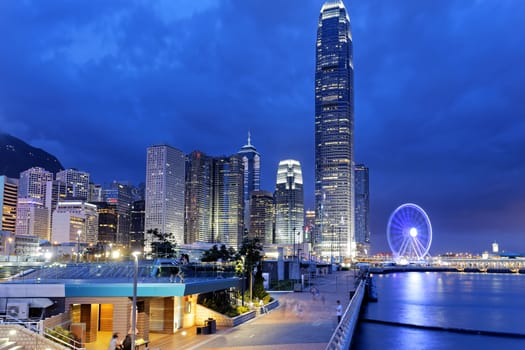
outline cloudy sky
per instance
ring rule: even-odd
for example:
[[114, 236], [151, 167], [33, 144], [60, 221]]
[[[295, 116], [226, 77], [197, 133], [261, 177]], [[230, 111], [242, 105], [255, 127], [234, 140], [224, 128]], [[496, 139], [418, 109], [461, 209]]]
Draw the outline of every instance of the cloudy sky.
[[[313, 209], [314, 109], [314, 50], [317, 22], [322, 0], [235, 0], [9, 1], [0, 1], [0, 129], [57, 156], [64, 166], [91, 172], [93, 182], [102, 183], [117, 180], [138, 183], [144, 181], [146, 146], [165, 142], [187, 153], [197, 149], [216, 156], [236, 153], [246, 142], [250, 130], [253, 143], [262, 156], [262, 188], [273, 192], [278, 160], [293, 158], [302, 162], [306, 193], [306, 206]], [[412, 201], [425, 209], [433, 222], [434, 238], [431, 255], [447, 251], [485, 251], [496, 240], [504, 251], [525, 251], [525, 1], [517, 0], [386, 0], [346, 1], [352, 21], [355, 75], [355, 137], [356, 161], [370, 167], [372, 243], [374, 252], [387, 251], [386, 226], [390, 213], [400, 204]]]

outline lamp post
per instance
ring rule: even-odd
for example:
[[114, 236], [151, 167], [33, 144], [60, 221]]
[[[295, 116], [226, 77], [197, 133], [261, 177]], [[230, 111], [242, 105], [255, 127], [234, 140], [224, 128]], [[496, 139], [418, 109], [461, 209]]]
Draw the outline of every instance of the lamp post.
[[295, 245], [295, 235], [296, 227], [293, 227], [293, 250], [292, 259], [293, 263], [295, 260], [295, 250], [296, 252]]
[[132, 337], [132, 342], [131, 340], [132, 348], [133, 350], [135, 349], [136, 339], [136, 330], [137, 314], [136, 316], [137, 308], [137, 290], [138, 268], [138, 256], [141, 252], [133, 252], [132, 254], [134, 258], [134, 269], [133, 288], [132, 311], [132, 323], [131, 327]]
[[80, 251], [80, 239], [82, 231], [80, 230], [78, 230], [77, 233], [77, 255], [76, 262], [79, 263]]
[[245, 256], [241, 256], [242, 262], [242, 275], [241, 290], [242, 296], [241, 294], [242, 306], [244, 306], [244, 302], [245, 286]]

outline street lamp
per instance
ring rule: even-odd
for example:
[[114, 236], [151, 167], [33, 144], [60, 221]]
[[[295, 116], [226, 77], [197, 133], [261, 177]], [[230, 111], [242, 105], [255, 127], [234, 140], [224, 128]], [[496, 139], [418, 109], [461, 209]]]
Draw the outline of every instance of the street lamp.
[[138, 267], [138, 257], [140, 254], [140, 252], [133, 252], [132, 254], [134, 258], [134, 271], [133, 288], [132, 311], [132, 323], [131, 327], [132, 333], [132, 349], [135, 349], [136, 339], [136, 327], [137, 317], [136, 313], [137, 309], [137, 289]]
[[79, 229], [77, 232], [77, 257], [76, 262], [79, 263], [80, 251], [80, 239], [82, 231]]

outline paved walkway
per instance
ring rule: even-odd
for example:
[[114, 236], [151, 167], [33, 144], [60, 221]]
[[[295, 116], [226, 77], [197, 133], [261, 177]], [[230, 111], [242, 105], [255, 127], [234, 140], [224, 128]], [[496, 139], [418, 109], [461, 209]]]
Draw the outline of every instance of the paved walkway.
[[301, 292], [271, 293], [279, 300], [280, 306], [268, 314], [264, 314], [239, 326], [231, 328], [218, 328], [217, 333], [209, 335], [197, 335], [195, 327], [179, 331], [171, 335], [150, 335], [150, 350], [163, 350], [180, 349], [197, 350], [232, 349], [243, 350], [247, 349], [262, 350], [320, 350], [325, 348], [337, 324], [336, 312], [336, 300], [340, 300], [345, 309], [348, 303], [350, 292], [354, 287], [354, 271], [340, 271], [317, 278], [313, 286], [319, 290], [319, 295], [313, 295], [309, 289]]

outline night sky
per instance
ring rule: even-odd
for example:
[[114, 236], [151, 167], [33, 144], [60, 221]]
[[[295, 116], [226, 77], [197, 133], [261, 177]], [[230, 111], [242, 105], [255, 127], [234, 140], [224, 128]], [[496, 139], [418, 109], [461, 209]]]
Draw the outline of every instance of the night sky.
[[[313, 209], [314, 147], [314, 74], [316, 27], [322, 1], [301, 0], [137, 1], [0, 1], [0, 129], [58, 157], [64, 166], [90, 172], [93, 182], [128, 181], [136, 184], [145, 180], [146, 147], [164, 142], [187, 153], [197, 149], [211, 155], [231, 155], [245, 144], [250, 130], [253, 144], [262, 155], [262, 189], [273, 191], [279, 159], [299, 159], [303, 168], [306, 207]], [[399, 204], [414, 202], [426, 210], [433, 224], [434, 240], [430, 253], [488, 250], [495, 240], [504, 251], [525, 252], [525, 0], [427, 0], [347, 0], [354, 41], [355, 93], [355, 160], [370, 167], [372, 252], [387, 252], [386, 227], [389, 215]]]

